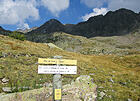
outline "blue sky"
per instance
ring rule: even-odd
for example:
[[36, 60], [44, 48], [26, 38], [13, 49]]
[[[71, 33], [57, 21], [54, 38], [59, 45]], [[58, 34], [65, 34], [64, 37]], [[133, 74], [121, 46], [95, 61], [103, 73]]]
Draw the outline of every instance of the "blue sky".
[[79, 22], [88, 20], [89, 17], [98, 15], [103, 14], [103, 15], [107, 13], [110, 10], [116, 10], [120, 8], [125, 8], [130, 9], [136, 12], [140, 12], [140, 8], [139, 3], [140, 5], [140, 0], [0, 0], [0, 27], [1, 25], [4, 29], [11, 30], [15, 30], [18, 28], [22, 29], [27, 28], [31, 28], [37, 26], [37, 27], [41, 25], [50, 19], [56, 19], [63, 23], [64, 24], [75, 24]]

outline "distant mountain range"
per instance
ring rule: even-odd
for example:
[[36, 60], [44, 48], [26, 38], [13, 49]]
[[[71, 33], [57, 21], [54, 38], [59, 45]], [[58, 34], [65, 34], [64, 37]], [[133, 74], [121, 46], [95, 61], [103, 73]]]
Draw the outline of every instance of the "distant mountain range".
[[[37, 35], [47, 35], [51, 33], [58, 32], [64, 32], [69, 34], [83, 36], [89, 38], [99, 36], [118, 36], [127, 34], [132, 32], [140, 28], [140, 13], [136, 13], [130, 10], [122, 8], [122, 9], [117, 10], [113, 12], [114, 11], [110, 11], [105, 15], [100, 15], [89, 18], [87, 21], [81, 22], [77, 24], [63, 24], [57, 20], [56, 19], [52, 19], [48, 21], [39, 27], [38, 28], [36, 27], [32, 29], [28, 30], [18, 30], [21, 32], [26, 33], [26, 36], [32, 41], [33, 38]], [[5, 30], [0, 27], [1, 28], [3, 33]], [[35, 39], [34, 41], [36, 41]]]
[[39, 27], [32, 27], [34, 28], [26, 29], [20, 29], [16, 30], [17, 32], [26, 33], [27, 33], [38, 28]]

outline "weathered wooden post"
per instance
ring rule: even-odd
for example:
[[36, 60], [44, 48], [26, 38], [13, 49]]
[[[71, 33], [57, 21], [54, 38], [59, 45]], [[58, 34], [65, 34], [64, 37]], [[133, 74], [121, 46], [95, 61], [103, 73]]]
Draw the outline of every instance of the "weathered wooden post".
[[[62, 101], [62, 81], [61, 74], [54, 74], [53, 77], [53, 100], [56, 101]], [[62, 59], [62, 56], [54, 56], [54, 59]], [[60, 64], [58, 62], [60, 61], [57, 61], [57, 68], [59, 69]]]
[[[40, 58], [38, 59], [38, 63], [42, 65], [39, 65], [38, 68], [38, 74], [54, 74], [53, 77], [53, 100], [56, 101], [62, 101], [62, 81], [61, 74], [77, 74], [77, 60], [62, 59], [62, 56], [54, 56], [54, 58], [52, 59]], [[65, 65], [70, 65], [68, 66], [63, 66]], [[46, 64], [48, 65], [43, 65]], [[73, 66], [70, 66], [71, 65]]]
[[59, 74], [54, 74], [53, 79], [53, 97], [54, 101], [61, 101], [62, 97], [62, 82], [61, 75]]

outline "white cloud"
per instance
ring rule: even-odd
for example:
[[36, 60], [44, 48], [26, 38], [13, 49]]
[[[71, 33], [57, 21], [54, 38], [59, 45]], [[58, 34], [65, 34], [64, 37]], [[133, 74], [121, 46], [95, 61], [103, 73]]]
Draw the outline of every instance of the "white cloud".
[[120, 8], [126, 8], [132, 10], [136, 12], [140, 12], [140, 0], [108, 0], [108, 9], [111, 10], [116, 10]]
[[83, 3], [87, 6], [91, 8], [99, 8], [104, 7], [102, 6], [106, 4], [108, 6], [105, 8], [108, 8], [108, 10], [116, 10], [122, 8], [126, 8], [132, 10], [136, 12], [140, 12], [140, 0], [80, 0], [81, 2], [82, 3]]
[[87, 6], [91, 8], [98, 8], [103, 6], [103, 4], [108, 0], [80, 0], [81, 2], [82, 3], [83, 3]]
[[93, 16], [102, 15], [100, 14], [105, 15], [107, 13], [107, 9], [105, 8], [100, 8], [102, 9], [96, 8], [94, 8], [92, 13], [87, 14], [84, 16], [82, 16], [82, 18], [85, 22], [86, 21], [91, 17]]
[[24, 23], [24, 29], [29, 29], [29, 25], [26, 23]]
[[29, 25], [27, 24], [29, 23], [21, 23], [19, 24], [17, 29], [21, 29], [25, 30], [26, 29], [30, 29]]
[[24, 22], [28, 19], [32, 19], [35, 20], [39, 19], [39, 12], [37, 8], [36, 7], [36, 1], [34, 0], [0, 0], [0, 24], [10, 24], [8, 25], [16, 24], [20, 24], [24, 26], [25, 25], [26, 27], [30, 27], [26, 25], [28, 24]]
[[68, 8], [69, 6], [69, 0], [41, 0], [43, 6], [47, 8], [56, 16], [58, 16], [60, 12]]

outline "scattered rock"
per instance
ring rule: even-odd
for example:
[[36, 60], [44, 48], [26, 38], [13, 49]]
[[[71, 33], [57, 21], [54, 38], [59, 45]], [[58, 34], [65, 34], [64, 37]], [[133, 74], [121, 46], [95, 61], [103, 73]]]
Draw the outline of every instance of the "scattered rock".
[[102, 90], [106, 93], [108, 91], [106, 90]]
[[2, 81], [2, 83], [6, 83], [10, 80], [9, 79], [3, 78]]
[[112, 96], [110, 95], [107, 97], [112, 98]]
[[8, 56], [8, 54], [3, 52], [0, 53], [0, 58], [4, 57], [4, 58]]
[[123, 86], [127, 84], [126, 82], [119, 82], [122, 86], [123, 84]]
[[4, 87], [2, 88], [3, 92], [12, 92], [11, 88], [9, 87]]
[[111, 78], [109, 81], [113, 83], [114, 83], [113, 79]]
[[104, 92], [100, 92], [100, 94], [99, 94], [102, 99], [105, 95], [105, 93]]
[[30, 57], [27, 55], [26, 53], [26, 57]]
[[113, 89], [112, 92], [115, 92]]
[[126, 101], [132, 101], [132, 100], [128, 98], [128, 100]]
[[95, 73], [91, 73], [88, 75], [95, 75]]
[[97, 88], [105, 88], [101, 86], [99, 87]]
[[47, 82], [42, 85], [45, 87], [52, 87], [53, 86], [52, 83], [47, 83]]

